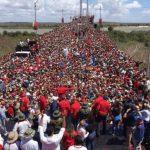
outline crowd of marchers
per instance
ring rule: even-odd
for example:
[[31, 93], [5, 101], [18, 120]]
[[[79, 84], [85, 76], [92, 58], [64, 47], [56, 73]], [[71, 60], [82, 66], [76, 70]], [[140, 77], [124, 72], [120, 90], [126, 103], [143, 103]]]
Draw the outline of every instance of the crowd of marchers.
[[0, 150], [79, 150], [94, 150], [95, 141], [99, 136], [107, 134], [111, 132], [112, 136], [124, 136], [126, 140], [125, 145], [130, 149], [141, 150], [141, 145], [148, 149], [150, 138], [150, 81], [146, 74], [146, 70], [141, 68], [138, 63], [134, 59], [124, 52], [118, 49], [105, 33], [93, 27], [91, 23], [87, 21], [78, 20], [71, 23], [62, 25], [61, 27], [50, 32], [42, 35], [37, 39], [38, 48], [31, 57], [24, 58], [16, 57], [12, 58], [10, 54], [1, 58], [0, 63]]

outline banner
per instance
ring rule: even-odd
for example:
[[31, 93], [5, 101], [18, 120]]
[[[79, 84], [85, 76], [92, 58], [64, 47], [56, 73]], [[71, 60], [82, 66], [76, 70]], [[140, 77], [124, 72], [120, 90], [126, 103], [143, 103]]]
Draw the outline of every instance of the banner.
[[32, 26], [34, 30], [38, 30], [39, 25], [37, 21], [35, 22], [34, 23], [33, 21]]

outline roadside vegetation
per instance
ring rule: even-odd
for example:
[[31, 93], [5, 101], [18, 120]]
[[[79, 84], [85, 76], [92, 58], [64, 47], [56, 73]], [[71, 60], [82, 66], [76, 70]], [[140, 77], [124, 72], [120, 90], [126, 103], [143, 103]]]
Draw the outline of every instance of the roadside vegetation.
[[148, 52], [150, 44], [150, 31], [146, 32], [147, 31], [133, 31], [129, 33], [124, 32], [120, 31], [114, 31], [112, 27], [109, 27], [108, 30], [108, 32], [106, 32], [110, 38], [114, 41], [120, 50], [122, 50], [126, 52], [136, 60], [141, 61], [145, 63], [147, 62], [148, 58]]

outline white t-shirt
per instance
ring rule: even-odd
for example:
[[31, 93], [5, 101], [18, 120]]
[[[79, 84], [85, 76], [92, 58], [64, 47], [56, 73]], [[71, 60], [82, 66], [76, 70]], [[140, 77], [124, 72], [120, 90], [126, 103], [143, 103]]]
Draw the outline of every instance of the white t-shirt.
[[39, 146], [36, 140], [35, 142], [33, 139], [28, 140], [24, 139], [26, 140], [22, 140], [20, 146], [21, 150], [39, 150]]
[[54, 134], [54, 135], [50, 137], [46, 137], [44, 136], [43, 127], [40, 126], [39, 128], [40, 134], [40, 139], [42, 143], [42, 150], [60, 150], [60, 141], [62, 140], [65, 130], [65, 128], [61, 128], [61, 129], [58, 134]]
[[[50, 123], [50, 117], [45, 114], [43, 116], [43, 128], [44, 132], [45, 132], [47, 128], [47, 124]], [[40, 124], [41, 119], [41, 115], [39, 115], [38, 118], [38, 123]]]
[[71, 146], [67, 149], [70, 150], [87, 150], [87, 148], [83, 146]]
[[19, 150], [19, 142], [14, 142], [16, 143], [9, 144], [7, 143], [5, 144], [3, 149], [6, 150]]
[[150, 120], [150, 111], [145, 109], [144, 109], [140, 111], [142, 112], [141, 113], [144, 118], [145, 121], [149, 122]]
[[150, 80], [147, 80], [146, 83], [148, 90], [150, 90]]
[[20, 137], [24, 137], [23, 136], [26, 130], [30, 127], [31, 127], [31, 125], [29, 121], [28, 120], [24, 120], [26, 121], [18, 122], [16, 123], [14, 127], [13, 131], [17, 131], [18, 132]]

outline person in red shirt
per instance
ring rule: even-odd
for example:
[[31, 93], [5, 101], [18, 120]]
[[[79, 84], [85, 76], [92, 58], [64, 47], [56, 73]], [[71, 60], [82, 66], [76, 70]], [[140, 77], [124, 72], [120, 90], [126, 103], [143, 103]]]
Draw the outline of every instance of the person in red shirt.
[[13, 118], [15, 113], [14, 107], [13, 106], [13, 102], [11, 101], [9, 101], [7, 109], [7, 117], [9, 118]]
[[94, 101], [92, 104], [92, 108], [93, 114], [97, 114], [98, 107], [101, 100], [103, 100], [103, 97], [102, 96], [98, 96]]
[[30, 103], [29, 99], [25, 96], [21, 98], [20, 103], [20, 110], [24, 113], [27, 118], [29, 113], [28, 109], [30, 105]]
[[69, 88], [61, 86], [56, 88], [51, 88], [48, 90], [52, 91], [56, 91], [58, 94], [60, 98], [65, 95], [66, 92], [69, 91], [74, 90], [74, 88]]
[[97, 123], [97, 136], [99, 136], [98, 129], [99, 131], [98, 127], [100, 122], [102, 121], [103, 123], [102, 134], [105, 134], [106, 132], [106, 122], [108, 114], [110, 110], [110, 105], [108, 101], [107, 102], [108, 98], [109, 97], [105, 96], [102, 98], [103, 97], [98, 97], [94, 102], [94, 104], [93, 109], [95, 106], [96, 111], [95, 116], [95, 120]]
[[46, 97], [44, 96], [40, 96], [39, 101], [39, 107], [42, 112], [44, 110], [48, 107]]
[[70, 112], [70, 105], [69, 101], [64, 99], [65, 100], [61, 100], [58, 104], [60, 112], [66, 116], [64, 117], [68, 117], [68, 116]]
[[63, 138], [63, 142], [64, 150], [68, 150], [69, 147], [75, 144], [75, 138], [78, 134], [77, 133], [74, 129], [73, 125], [70, 123], [67, 125], [66, 131], [64, 133]]
[[75, 129], [76, 129], [78, 122], [78, 113], [81, 107], [79, 102], [76, 100], [74, 100], [71, 106], [70, 112], [71, 112], [72, 123], [73, 123]]

